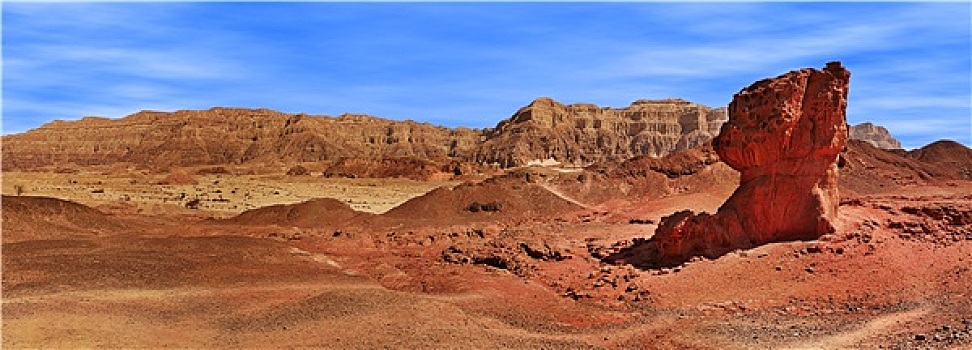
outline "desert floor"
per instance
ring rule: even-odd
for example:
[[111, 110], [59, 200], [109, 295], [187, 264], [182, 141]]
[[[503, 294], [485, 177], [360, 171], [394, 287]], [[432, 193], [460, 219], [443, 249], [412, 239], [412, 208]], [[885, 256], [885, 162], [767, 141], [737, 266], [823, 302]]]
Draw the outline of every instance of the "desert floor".
[[3, 172], [2, 194], [15, 195], [19, 186], [23, 195], [54, 197], [73, 201], [93, 207], [102, 206], [104, 210], [128, 208], [146, 214], [185, 212], [185, 204], [193, 199], [200, 199], [199, 209], [228, 216], [247, 210], [271, 205], [296, 203], [315, 198], [333, 198], [348, 203], [353, 209], [365, 212], [378, 213], [384, 212], [410, 199], [442, 186], [453, 186], [459, 182], [441, 181], [416, 181], [404, 179], [362, 179], [324, 178], [320, 176], [250, 175], [211, 174], [207, 175], [191, 175], [192, 183], [180, 183], [166, 184], [166, 175], [132, 171], [118, 172], [90, 171], [81, 171], [71, 174], [36, 172]]
[[[549, 217], [503, 221], [483, 220], [460, 224], [408, 226], [395, 221], [339, 227], [242, 224], [223, 219], [247, 209], [324, 197], [336, 198], [361, 211], [380, 213], [433, 189], [457, 183], [283, 176], [227, 175], [195, 176], [196, 185], [157, 185], [162, 176], [97, 174], [3, 173], [3, 195], [15, 195], [21, 185], [23, 198], [5, 197], [2, 252], [3, 346], [8, 348], [175, 347], [468, 348], [676, 348], [680, 349], [817, 348], [972, 348], [972, 183], [916, 187], [900, 193], [847, 199], [841, 205], [839, 231], [818, 241], [772, 244], [666, 269], [603, 262], [600, 257], [637, 246], [638, 239], [650, 237], [661, 217], [679, 209], [714, 210], [728, 194], [688, 194], [643, 201], [615, 200]], [[98, 212], [26, 196], [58, 197], [96, 208]], [[185, 202], [200, 197], [200, 209], [186, 209]], [[413, 213], [434, 218], [437, 212]]]

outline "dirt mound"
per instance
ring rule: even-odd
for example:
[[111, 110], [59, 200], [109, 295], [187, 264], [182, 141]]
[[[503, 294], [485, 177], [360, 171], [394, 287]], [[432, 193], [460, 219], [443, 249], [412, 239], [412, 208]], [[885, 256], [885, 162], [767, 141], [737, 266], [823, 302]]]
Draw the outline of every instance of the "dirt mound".
[[839, 164], [840, 170], [839, 186], [843, 192], [842, 196], [846, 197], [851, 196], [893, 192], [899, 190], [903, 187], [927, 184], [941, 180], [955, 179], [955, 173], [938, 165], [923, 162], [902, 152], [890, 151], [878, 148], [867, 142], [858, 140], [849, 140], [846, 149], [841, 156]]
[[33, 239], [43, 239], [36, 234], [55, 236], [62, 232], [79, 232], [120, 228], [119, 224], [115, 223], [110, 217], [95, 209], [81, 204], [56, 198], [25, 196], [2, 196], [2, 213], [4, 240], [8, 242], [21, 239], [22, 234], [30, 234]]
[[158, 182], [159, 185], [195, 185], [199, 183], [194, 176], [185, 171], [181, 170], [176, 170], [171, 172]]
[[938, 165], [954, 172], [956, 177], [964, 179], [972, 179], [972, 149], [969, 148], [957, 142], [949, 140], [940, 140], [913, 151], [907, 152], [906, 156], [930, 164]]
[[408, 201], [384, 214], [384, 218], [439, 225], [486, 221], [497, 221], [528, 218], [549, 218], [582, 208], [581, 206], [557, 195], [540, 185], [528, 183], [523, 180], [503, 177], [490, 179], [479, 183], [467, 183], [451, 188], [442, 187]]
[[353, 218], [370, 216], [370, 214], [355, 211], [345, 203], [332, 198], [321, 198], [295, 204], [275, 205], [249, 210], [227, 220], [224, 222], [246, 225], [273, 225], [312, 228], [327, 226], [336, 226]]

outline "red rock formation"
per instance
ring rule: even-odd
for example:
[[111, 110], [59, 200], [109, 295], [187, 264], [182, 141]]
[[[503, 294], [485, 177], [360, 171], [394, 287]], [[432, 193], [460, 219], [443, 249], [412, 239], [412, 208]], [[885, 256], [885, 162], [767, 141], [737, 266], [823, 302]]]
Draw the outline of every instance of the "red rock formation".
[[720, 135], [713, 141], [714, 148], [724, 162], [741, 173], [740, 186], [715, 214], [694, 214], [685, 210], [663, 219], [652, 240], [657, 250], [657, 261], [663, 265], [681, 263], [693, 256], [717, 257], [734, 249], [781, 241], [812, 239], [834, 231], [833, 221], [836, 217], [839, 200], [837, 189], [837, 158], [846, 143], [848, 134], [845, 113], [850, 73], [837, 62], [831, 62], [822, 70], [804, 69], [757, 82], [737, 93], [729, 107], [729, 121], [723, 125]]

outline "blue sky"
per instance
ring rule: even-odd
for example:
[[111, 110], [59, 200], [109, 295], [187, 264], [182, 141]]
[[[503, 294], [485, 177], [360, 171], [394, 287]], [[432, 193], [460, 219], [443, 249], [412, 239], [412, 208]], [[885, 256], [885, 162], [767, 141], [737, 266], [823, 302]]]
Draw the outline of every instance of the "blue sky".
[[317, 3], [3, 3], [3, 134], [22, 132], [55, 119], [75, 119], [89, 115], [120, 117], [142, 110], [206, 109], [214, 106], [263, 107], [284, 111], [329, 115], [354, 112], [394, 119], [410, 119], [448, 126], [490, 127], [536, 97], [549, 96], [566, 103], [587, 102], [622, 108], [636, 99], [678, 97], [712, 106], [726, 106], [735, 92], [755, 81], [802, 67], [822, 67], [826, 61], [841, 60], [852, 72], [848, 117], [850, 124], [869, 121], [885, 126], [910, 149], [947, 137], [972, 146], [972, 63], [971, 4], [967, 3]]

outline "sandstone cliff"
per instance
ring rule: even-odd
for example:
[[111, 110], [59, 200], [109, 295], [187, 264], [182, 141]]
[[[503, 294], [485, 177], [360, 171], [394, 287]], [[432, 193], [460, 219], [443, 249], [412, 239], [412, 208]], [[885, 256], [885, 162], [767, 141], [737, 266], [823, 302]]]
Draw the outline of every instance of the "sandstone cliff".
[[496, 128], [487, 134], [487, 139], [478, 150], [474, 160], [481, 162], [496, 163], [503, 167], [523, 165], [532, 160], [554, 159], [562, 163], [584, 165], [600, 161], [621, 161], [636, 156], [645, 155], [655, 157], [665, 155], [677, 150], [690, 148], [712, 139], [727, 118], [725, 108], [714, 109], [679, 99], [636, 101], [626, 108], [615, 109], [588, 104], [565, 105], [548, 98], [539, 98], [517, 112], [510, 118], [499, 123]]
[[213, 108], [208, 110], [165, 112], [142, 111], [121, 119], [87, 117], [77, 121], [56, 121], [25, 133], [3, 137], [3, 169], [29, 169], [51, 166], [85, 166], [127, 162], [140, 167], [159, 169], [182, 166], [240, 164], [287, 164], [302, 162], [400, 158], [435, 160], [444, 164], [454, 161], [498, 165], [504, 167], [523, 165], [533, 160], [553, 159], [562, 163], [587, 164], [605, 160], [620, 161], [639, 155], [659, 156], [698, 145], [711, 139], [726, 119], [725, 108], [715, 109], [681, 100], [637, 101], [627, 108], [615, 109], [586, 104], [563, 105], [548, 98], [541, 98], [523, 108], [493, 129], [446, 128], [412, 121], [394, 121], [363, 115], [348, 114], [336, 117], [289, 114], [263, 109]]
[[860, 140], [865, 141], [879, 148], [886, 149], [901, 149], [902, 147], [900, 142], [891, 136], [890, 132], [886, 128], [867, 122], [849, 127], [849, 138], [855, 140]]

